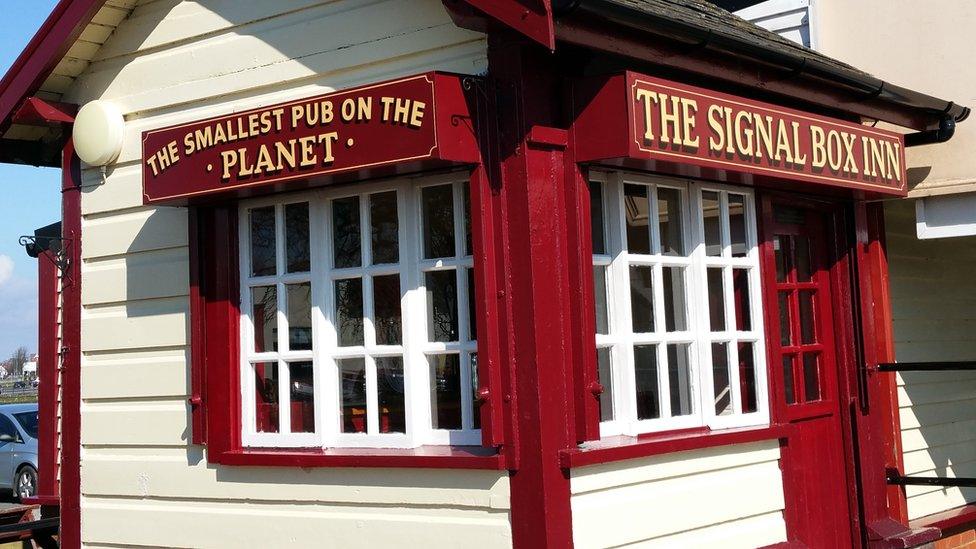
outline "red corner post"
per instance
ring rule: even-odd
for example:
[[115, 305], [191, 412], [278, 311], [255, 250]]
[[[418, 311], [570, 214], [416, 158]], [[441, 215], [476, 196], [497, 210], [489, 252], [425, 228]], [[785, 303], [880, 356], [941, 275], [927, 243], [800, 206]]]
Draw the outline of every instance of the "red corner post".
[[559, 466], [559, 451], [570, 445], [568, 381], [572, 376], [571, 334], [569, 258], [564, 168], [568, 132], [559, 128], [558, 78], [549, 51], [520, 37], [493, 32], [489, 37], [489, 61], [497, 92], [497, 117], [500, 139], [500, 191], [505, 211], [496, 233], [505, 235], [501, 251], [508, 273], [503, 297], [513, 346], [507, 361], [514, 374], [515, 421], [517, 466], [511, 473], [512, 535], [516, 549], [570, 548], [572, 544], [569, 474]]
[[55, 253], [46, 250], [38, 258], [38, 377], [41, 381], [38, 391], [39, 413], [40, 421], [38, 427], [38, 477], [37, 495], [33, 500], [44, 506], [59, 504], [58, 481], [58, 395], [60, 391], [58, 366], [60, 351], [59, 347], [57, 318], [58, 308], [58, 268], [55, 262]]

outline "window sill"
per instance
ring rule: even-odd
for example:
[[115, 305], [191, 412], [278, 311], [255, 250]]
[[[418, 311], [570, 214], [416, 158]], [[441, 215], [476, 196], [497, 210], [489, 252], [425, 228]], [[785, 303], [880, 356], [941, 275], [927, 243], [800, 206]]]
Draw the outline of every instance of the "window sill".
[[226, 465], [241, 466], [323, 467], [426, 468], [473, 469], [499, 470], [505, 468], [505, 457], [496, 449], [473, 446], [425, 446], [413, 449], [356, 449], [352, 448], [330, 449], [258, 449], [252, 448], [228, 451], [210, 456], [210, 462]]
[[914, 529], [925, 528], [938, 528], [942, 533], [943, 537], [954, 534], [959, 531], [969, 529], [976, 525], [976, 504], [971, 504], [923, 517], [910, 521], [909, 527]]
[[716, 431], [690, 431], [648, 435], [637, 437], [617, 436], [587, 443], [582, 447], [560, 451], [560, 465], [567, 469], [610, 462], [647, 457], [690, 450], [787, 438], [792, 430], [789, 425], [771, 425], [758, 427], [727, 429]]

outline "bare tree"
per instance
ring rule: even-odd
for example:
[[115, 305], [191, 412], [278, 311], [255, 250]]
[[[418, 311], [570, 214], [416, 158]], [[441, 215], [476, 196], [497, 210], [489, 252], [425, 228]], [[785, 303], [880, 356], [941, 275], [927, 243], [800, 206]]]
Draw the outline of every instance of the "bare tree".
[[23, 365], [30, 360], [30, 355], [28, 349], [22, 346], [17, 348], [11, 356], [10, 359], [13, 374], [19, 375], [23, 374]]

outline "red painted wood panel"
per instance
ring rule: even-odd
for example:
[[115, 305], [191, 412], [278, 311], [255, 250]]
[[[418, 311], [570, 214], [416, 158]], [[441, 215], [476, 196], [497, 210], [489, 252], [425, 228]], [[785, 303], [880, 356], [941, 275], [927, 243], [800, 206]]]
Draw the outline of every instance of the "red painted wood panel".
[[57, 502], [59, 495], [59, 451], [58, 442], [59, 438], [58, 425], [60, 381], [59, 368], [60, 347], [58, 333], [58, 306], [60, 299], [58, 288], [59, 274], [52, 251], [46, 251], [37, 258], [38, 264], [38, 376], [40, 383], [38, 390], [39, 421], [38, 426], [38, 475], [37, 498]]

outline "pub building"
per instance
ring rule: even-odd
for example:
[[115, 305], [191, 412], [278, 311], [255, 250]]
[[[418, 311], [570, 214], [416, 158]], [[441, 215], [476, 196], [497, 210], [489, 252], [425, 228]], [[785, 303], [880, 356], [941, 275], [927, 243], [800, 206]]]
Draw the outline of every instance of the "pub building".
[[62, 0], [0, 83], [0, 161], [62, 168], [61, 238], [39, 235], [42, 450], [37, 502], [45, 515], [59, 514], [61, 547], [377, 547], [400, 543], [423, 547], [913, 547], [942, 537], [939, 527], [908, 525], [896, 511], [906, 494], [885, 480], [896, 459], [894, 377], [877, 366], [893, 361], [882, 202], [906, 196], [905, 146], [946, 141], [969, 109], [882, 80], [779, 37], [702, 0], [290, 0], [284, 1]]

